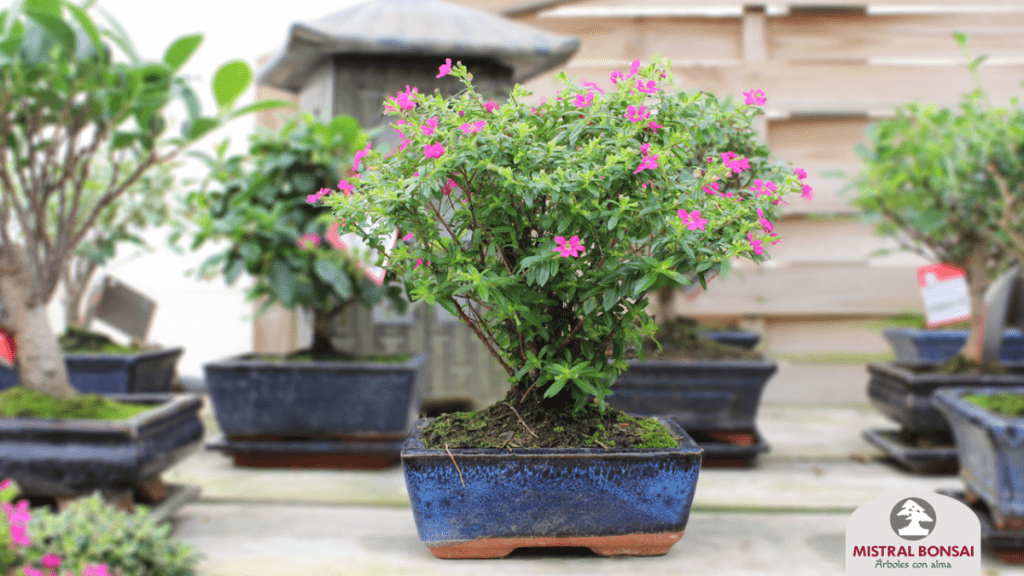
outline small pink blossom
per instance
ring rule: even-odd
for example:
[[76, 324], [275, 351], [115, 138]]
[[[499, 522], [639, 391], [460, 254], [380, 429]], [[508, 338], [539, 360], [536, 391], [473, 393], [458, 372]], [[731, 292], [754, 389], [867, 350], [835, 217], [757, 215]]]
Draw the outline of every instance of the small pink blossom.
[[440, 78], [450, 73], [452, 68], [452, 62], [450, 58], [446, 58], [445, 63], [439, 66], [439, 72], [436, 78]]
[[11, 486], [12, 482], [10, 479], [4, 479], [6, 480], [0, 481], [0, 491], [4, 491], [5, 490]]
[[442, 194], [446, 196], [450, 194], [458, 184], [452, 179], [448, 178], [446, 183], [442, 188]]
[[574, 104], [579, 108], [583, 108], [591, 106], [593, 102], [594, 98], [594, 93], [589, 91], [584, 94], [576, 94], [574, 100]]
[[592, 82], [585, 81], [581, 84], [589, 90], [594, 90], [602, 94], [605, 94], [605, 91], [600, 88], [596, 83]]
[[410, 232], [403, 236], [402, 240], [406, 242], [411, 241], [414, 237], [413, 233]]
[[493, 112], [498, 108], [498, 104], [493, 101], [488, 100], [484, 105], [485, 110], [488, 112]]
[[83, 570], [82, 576], [110, 576], [107, 566], [104, 564], [95, 565], [91, 564], [87, 564]]
[[640, 60], [638, 59], [631, 62], [631, 69], [629, 75], [625, 77], [628, 79], [634, 76], [639, 72], [640, 64]]
[[364, 158], [369, 154], [372, 144], [368, 142], [365, 148], [355, 153], [354, 162], [355, 165], [358, 166], [363, 158]]
[[764, 213], [762, 209], [758, 208], [757, 213], [759, 222], [761, 225], [764, 232], [769, 233], [773, 233], [773, 224], [768, 220], [764, 217]]
[[649, 143], [645, 143], [641, 145], [640, 149], [642, 154], [647, 155], [650, 149], [650, 145]]
[[342, 179], [337, 186], [339, 190], [343, 192], [347, 196], [351, 196], [354, 190], [353, 185], [347, 179]]
[[425, 157], [430, 158], [439, 158], [445, 153], [445, 149], [441, 142], [436, 144], [430, 145], [425, 146], [424, 153]]
[[460, 126], [460, 129], [466, 134], [476, 132], [480, 132], [486, 125], [486, 120], [479, 120], [473, 123], [465, 123]]
[[807, 178], [807, 173], [804, 169], [800, 168], [796, 168], [794, 171], [795, 175], [797, 176], [799, 180], [802, 180]]
[[658, 124], [654, 121], [653, 120], [648, 123], [648, 127], [653, 130], [656, 134], [658, 129], [663, 128], [665, 127], [663, 126]]
[[619, 81], [624, 78], [624, 73], [620, 71], [613, 71], [610, 75], [610, 80], [612, 83], [617, 85]]
[[562, 236], [555, 236], [555, 242], [559, 245], [552, 250], [558, 252], [559, 252], [562, 257], [569, 257], [567, 256], [578, 257], [586, 250], [581, 244], [580, 238], [576, 235], [573, 235], [568, 241]]
[[748, 240], [753, 249], [754, 253], [758, 255], [763, 255], [763, 244], [761, 240], [755, 239], [753, 233], [748, 233]]
[[417, 88], [410, 89], [409, 84], [406, 87], [406, 92], [397, 92], [396, 99], [400, 110], [407, 110], [415, 107], [415, 99], [418, 92]]
[[752, 90], [748, 92], [744, 92], [745, 100], [745, 104], [750, 105], [763, 105], [767, 102], [764, 94], [762, 90], [758, 89], [756, 90]]
[[428, 136], [433, 135], [438, 125], [439, 121], [437, 116], [434, 116], [427, 120], [425, 125], [421, 127], [421, 131], [424, 136]]
[[40, 563], [46, 568], [51, 570], [59, 567], [61, 563], [61, 559], [57, 555], [53, 553], [48, 553], [40, 559]]
[[658, 167], [657, 160], [659, 155], [655, 154], [647, 155], [642, 158], [641, 162], [638, 166], [633, 172], [634, 175], [646, 169], [654, 169]]
[[653, 80], [649, 80], [646, 84], [642, 81], [638, 81], [636, 87], [639, 91], [645, 93], [649, 94], [653, 94], [658, 92], [658, 88], [656, 82]]
[[717, 182], [713, 182], [708, 185], [703, 187], [702, 190], [706, 193], [711, 195], [715, 195], [719, 193], [719, 185]]
[[801, 197], [809, 201], [813, 200], [813, 195], [812, 190], [813, 190], [811, 186], [805, 184], [802, 188]]
[[738, 157], [735, 153], [730, 151], [731, 152], [722, 153], [721, 156], [723, 163], [735, 173], [740, 173], [750, 168], [748, 160], [744, 157]]
[[[413, 270], [414, 270], [421, 266], [424, 262], [422, 258], [417, 258], [415, 265], [413, 266]], [[432, 263], [433, 262], [429, 261], [425, 264], [427, 264], [427, 266], [432, 265]]]
[[399, 151], [404, 151], [409, 144], [411, 143], [411, 139], [406, 138], [402, 140], [401, 140], [399, 144]]
[[321, 239], [319, 235], [310, 233], [301, 235], [303, 236], [297, 240], [297, 243], [300, 248], [304, 248], [309, 247], [309, 248], [318, 247]]
[[333, 190], [325, 188], [321, 188], [316, 194], [307, 195], [307, 203], [313, 204], [317, 202], [323, 196], [331, 194]]
[[37, 569], [30, 566], [25, 566], [23, 570], [23, 576], [45, 576], [43, 572]]
[[678, 217], [682, 220], [683, 224], [687, 226], [688, 230], [704, 230], [707, 223], [707, 219], [700, 218], [701, 212], [696, 210], [690, 213], [683, 209], [679, 209], [677, 212]]
[[754, 179], [754, 185], [750, 187], [757, 197], [764, 195], [769, 195], [777, 191], [777, 185], [772, 181], [764, 181], [760, 179]]
[[639, 121], [648, 119], [650, 117], [650, 113], [644, 105], [639, 106], [629, 105], [626, 112], [626, 116], [633, 124]]

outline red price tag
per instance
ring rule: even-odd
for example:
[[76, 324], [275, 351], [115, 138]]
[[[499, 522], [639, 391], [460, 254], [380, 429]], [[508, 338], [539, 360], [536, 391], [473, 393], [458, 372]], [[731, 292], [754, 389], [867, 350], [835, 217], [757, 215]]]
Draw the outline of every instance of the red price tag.
[[937, 264], [922, 267], [918, 269], [918, 280], [924, 304], [926, 324], [930, 328], [969, 319], [971, 316], [970, 299], [964, 271], [956, 267], [945, 264]]

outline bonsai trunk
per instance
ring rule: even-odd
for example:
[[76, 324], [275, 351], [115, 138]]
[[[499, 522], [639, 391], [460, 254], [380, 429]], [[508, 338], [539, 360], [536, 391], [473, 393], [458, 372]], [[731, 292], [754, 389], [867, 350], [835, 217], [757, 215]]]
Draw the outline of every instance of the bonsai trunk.
[[23, 249], [9, 245], [0, 250], [0, 293], [6, 314], [5, 327], [9, 328], [16, 340], [19, 382], [24, 388], [62, 398], [74, 397], [78, 393], [70, 386], [65, 366], [64, 357], [56, 336], [50, 324], [46, 306], [47, 302], [37, 285], [33, 273], [26, 264]]
[[986, 269], [983, 250], [975, 249], [967, 259], [965, 269], [971, 308], [970, 324], [968, 337], [960, 355], [977, 364], [982, 364], [982, 347], [984, 342], [985, 326], [987, 320], [984, 295], [992, 281]]
[[663, 287], [657, 291], [657, 299], [656, 320], [659, 325], [664, 325], [671, 319], [673, 306], [675, 301], [676, 291], [675, 287]]
[[330, 355], [335, 352], [334, 348], [331, 342], [335, 315], [334, 312], [314, 309], [313, 312], [313, 339], [310, 352], [313, 357]]
[[63, 271], [62, 278], [66, 293], [64, 300], [64, 317], [65, 325], [69, 328], [85, 329], [81, 312], [83, 302], [85, 298], [88, 286], [98, 266], [95, 261], [84, 257], [73, 256], [65, 266]]

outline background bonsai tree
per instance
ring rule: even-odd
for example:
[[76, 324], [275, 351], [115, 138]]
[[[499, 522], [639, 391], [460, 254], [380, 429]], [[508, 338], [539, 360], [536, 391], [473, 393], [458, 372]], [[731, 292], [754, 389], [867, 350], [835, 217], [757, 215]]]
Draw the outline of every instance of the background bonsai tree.
[[1014, 263], [1024, 263], [1024, 115], [1015, 99], [1009, 108], [992, 106], [976, 74], [985, 57], [971, 59], [966, 50], [967, 37], [959, 33], [956, 37], [967, 59], [967, 67], [978, 87], [963, 97], [958, 107], [952, 110], [918, 102], [897, 107], [895, 117], [872, 124], [868, 131], [869, 146], [859, 150], [865, 164], [854, 182], [858, 194], [852, 202], [875, 224], [878, 233], [896, 238], [901, 247], [934, 261], [953, 265], [965, 270], [972, 310], [968, 340], [959, 355], [979, 365], [984, 334], [984, 294], [994, 280]]
[[203, 278], [219, 272], [230, 285], [245, 271], [254, 278], [247, 297], [263, 303], [260, 313], [275, 302], [287, 308], [300, 307], [313, 310], [313, 339], [307, 351], [317, 358], [335, 353], [331, 340], [336, 320], [350, 304], [357, 302], [369, 308], [388, 296], [398, 311], [406, 310], [401, 288], [388, 282], [378, 283], [365, 274], [363, 260], [357, 250], [343, 249], [329, 209], [312, 204], [310, 191], [327, 182], [338, 182], [351, 170], [356, 153], [366, 154], [367, 138], [354, 118], [342, 115], [324, 123], [307, 114], [293, 118], [279, 133], [262, 128], [251, 137], [248, 155], [225, 156], [227, 141], [219, 146], [215, 155], [195, 152], [211, 170], [201, 188], [187, 196], [186, 213], [195, 226], [191, 247], [195, 250], [209, 241], [226, 241], [225, 249], [202, 262], [197, 273]]
[[[76, 394], [67, 379], [62, 353], [45, 311], [74, 251], [87, 239], [104, 213], [151, 169], [170, 160], [226, 120], [257, 109], [281, 105], [277, 102], [260, 103], [234, 110], [233, 104], [251, 82], [251, 69], [241, 60], [223, 65], [213, 78], [213, 92], [219, 108], [215, 116], [204, 116], [197, 97], [178, 71], [200, 44], [202, 35], [185, 36], [171, 43], [160, 62], [142, 61], [115, 20], [104, 26], [89, 16], [90, 3], [80, 6], [64, 0], [26, 0], [0, 12], [0, 135], [0, 243], [0, 293], [6, 314], [1, 326], [16, 337], [21, 386], [64, 398]], [[165, 109], [173, 100], [182, 100], [188, 115], [179, 135], [168, 136]], [[87, 189], [95, 162], [101, 159], [110, 169], [102, 191]], [[126, 57], [114, 53], [114, 44]]]
[[[359, 233], [373, 247], [382, 249], [395, 229], [411, 243], [396, 246], [389, 267], [406, 281], [411, 299], [438, 303], [470, 327], [506, 371], [513, 386], [503, 404], [530, 423], [532, 415], [574, 421], [595, 397], [602, 412], [614, 378], [626, 368], [625, 351], [652, 333], [655, 325], [646, 312], [648, 291], [689, 283], [688, 274], [702, 283], [728, 259], [741, 256], [760, 261], [766, 258], [765, 244], [774, 241], [771, 221], [785, 193], [802, 190], [797, 172], [783, 169], [779, 181], [762, 179], [754, 170], [764, 165], [709, 143], [725, 141], [717, 136], [752, 109], [708, 108], [707, 114], [691, 113], [705, 96], [697, 94], [669, 94], [668, 62], [611, 74], [611, 81], [573, 86], [563, 74], [567, 87], [555, 101], [531, 107], [525, 90], [517, 85], [507, 103], [499, 107], [476, 94], [466, 67], [448, 62], [439, 69], [464, 81], [466, 90], [449, 99], [408, 89], [387, 102], [386, 110], [398, 117], [394, 126], [402, 139], [398, 151], [386, 158], [371, 151], [365, 172], [347, 182], [356, 192], [326, 197], [345, 229]], [[706, 140], [711, 149], [706, 157], [692, 158], [695, 138]]]

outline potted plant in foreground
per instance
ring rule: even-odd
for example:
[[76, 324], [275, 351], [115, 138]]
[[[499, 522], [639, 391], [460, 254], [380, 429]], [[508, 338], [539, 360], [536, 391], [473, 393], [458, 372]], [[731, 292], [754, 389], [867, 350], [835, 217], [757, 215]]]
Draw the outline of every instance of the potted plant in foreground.
[[[960, 268], [965, 272], [972, 312], [968, 337], [962, 350], [940, 371], [937, 363], [868, 365], [871, 376], [868, 392], [872, 404], [901, 425], [901, 431], [866, 430], [865, 437], [909, 467], [923, 471], [956, 469], [956, 459], [947, 422], [930, 402], [930, 395], [941, 386], [1013, 386], [1024, 384], [1024, 374], [1007, 364], [999, 365], [995, 356], [982, 358], [986, 316], [985, 294], [995, 279], [1015, 262], [1024, 262], [1024, 165], [1019, 154], [1024, 142], [1020, 109], [993, 107], [976, 76], [984, 57], [968, 61], [968, 69], [978, 82], [976, 90], [965, 95], [956, 110], [917, 103], [897, 107], [895, 117], [874, 124], [868, 133], [872, 146], [863, 153], [865, 165], [856, 181], [858, 194], [853, 203], [877, 223], [879, 233], [896, 237], [904, 247], [932, 260]], [[956, 36], [966, 55], [966, 37]]]
[[696, 131], [720, 131], [713, 116], [691, 125], [683, 111], [697, 97], [669, 96], [668, 62], [613, 73], [609, 81], [567, 87], [554, 101], [532, 106], [520, 85], [501, 107], [477, 95], [465, 67], [449, 60], [438, 71], [463, 80], [467, 89], [449, 99], [408, 88], [386, 103], [402, 142], [389, 158], [371, 151], [365, 171], [349, 181], [354, 191], [325, 198], [343, 225], [381, 251], [395, 232], [410, 241], [393, 249], [388, 267], [405, 280], [410, 299], [437, 303], [472, 328], [508, 375], [511, 386], [504, 400], [477, 412], [450, 414], [419, 422], [401, 451], [404, 471], [420, 538], [439, 557], [501, 557], [521, 546], [587, 546], [600, 555], [663, 555], [683, 534], [694, 494], [701, 451], [678, 424], [669, 419], [638, 419], [609, 408], [605, 402], [616, 376], [626, 368], [626, 352], [655, 330], [646, 310], [648, 290], [687, 283], [691, 273], [701, 282], [727, 259], [742, 255], [759, 262], [771, 237], [761, 220], [772, 217], [784, 194], [800, 188], [796, 174], [726, 196], [713, 193], [718, 183], [748, 168], [747, 160], [722, 149], [694, 164], [683, 150]]
[[[645, 351], [654, 358], [643, 361], [627, 360], [628, 368], [616, 381], [614, 393], [608, 398], [611, 406], [634, 414], [669, 415], [683, 426], [704, 450], [704, 465], [741, 466], [750, 464], [758, 454], [769, 448], [756, 429], [756, 415], [762, 393], [769, 379], [777, 371], [777, 363], [757, 352], [732, 345], [742, 341], [749, 348], [756, 344], [757, 334], [701, 331], [697, 323], [674, 315], [675, 287], [665, 287], [658, 290], [655, 298], [658, 332], [644, 342]], [[745, 95], [744, 105], [738, 106], [730, 100], [721, 102], [712, 94], [678, 94], [687, 102], [679, 111], [679, 123], [692, 127], [693, 137], [674, 148], [674, 154], [683, 157], [689, 165], [696, 166], [724, 150], [746, 159], [748, 169], [731, 172], [704, 191], [726, 199], [758, 187], [757, 182], [781, 182], [794, 173], [793, 168], [772, 164], [768, 147], [760, 143], [752, 124], [765, 102], [764, 96], [752, 91]], [[763, 211], [758, 217], [763, 231], [771, 233], [775, 226]], [[701, 131], [698, 126], [710, 122], [716, 126], [715, 130]], [[802, 190], [804, 197], [810, 199], [811, 187], [805, 186]], [[799, 169], [795, 174], [799, 180], [807, 175]]]
[[[13, 478], [26, 495], [73, 497], [100, 489], [108, 495], [127, 495], [197, 448], [203, 432], [197, 413], [202, 401], [194, 396], [147, 395], [121, 396], [126, 402], [151, 408], [113, 421], [82, 421], [62, 401], [91, 409], [105, 398], [79, 396], [68, 380], [62, 353], [46, 312], [68, 260], [94, 227], [106, 207], [115, 202], [149, 170], [172, 159], [212, 129], [245, 112], [280, 104], [276, 101], [233, 110], [233, 104], [252, 78], [249, 66], [239, 60], [222, 66], [213, 79], [213, 92], [219, 109], [215, 117], [203, 116], [195, 95], [178, 71], [203, 40], [200, 35], [186, 36], [171, 43], [160, 62], [142, 62], [116, 23], [101, 27], [88, 13], [89, 5], [35, 0], [18, 3], [0, 13], [0, 132], [7, 136], [0, 140], [0, 294], [6, 316], [0, 320], [0, 327], [16, 339], [19, 384], [0, 394], [0, 408], [14, 411], [0, 417], [0, 478]], [[102, 158], [112, 167], [111, 175], [95, 203], [85, 203], [86, 186], [94, 161]], [[165, 106], [176, 98], [183, 98], [188, 115], [180, 136], [166, 136]], [[127, 61], [114, 57], [113, 43], [127, 56]]]
[[348, 306], [358, 304], [369, 307], [389, 297], [396, 309], [404, 310], [401, 288], [370, 269], [350, 238], [341, 238], [327, 208], [314, 205], [318, 196], [307, 191], [323, 182], [338, 182], [366, 152], [367, 140], [353, 117], [339, 116], [325, 123], [307, 115], [294, 118], [278, 133], [262, 130], [252, 136], [248, 154], [225, 158], [226, 142], [215, 157], [205, 156], [212, 173], [202, 188], [188, 196], [188, 210], [197, 227], [192, 248], [213, 240], [224, 241], [224, 249], [200, 265], [200, 277], [216, 269], [231, 284], [245, 271], [255, 280], [247, 293], [251, 300], [262, 300], [264, 308], [275, 302], [289, 308], [301, 307], [313, 311], [310, 346], [283, 357], [250, 355], [209, 363], [203, 368], [218, 422], [226, 438], [212, 445], [233, 454], [235, 464], [257, 466], [377, 467], [397, 463], [401, 445], [420, 409], [420, 386], [428, 371], [426, 353], [392, 358], [360, 358], [338, 350], [333, 341], [343, 327], [337, 324]]

